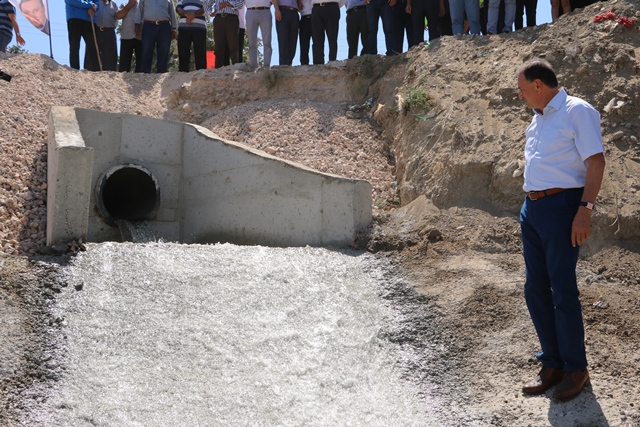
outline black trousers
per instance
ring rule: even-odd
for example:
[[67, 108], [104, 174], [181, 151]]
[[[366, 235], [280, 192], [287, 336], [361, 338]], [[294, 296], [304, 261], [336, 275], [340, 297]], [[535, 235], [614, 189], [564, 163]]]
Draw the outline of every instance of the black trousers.
[[414, 34], [413, 39], [414, 44], [416, 45], [424, 42], [424, 27], [425, 17], [428, 21], [429, 25], [429, 41], [434, 40], [440, 37], [440, 33], [438, 29], [439, 1], [437, 0], [413, 0], [412, 5], [411, 14]]
[[301, 65], [309, 65], [309, 53], [311, 44], [312, 34], [312, 15], [307, 15], [301, 16], [299, 27], [300, 58]]
[[206, 29], [179, 29], [177, 42], [179, 65], [179, 71], [184, 72], [189, 72], [191, 56], [191, 48], [193, 45], [193, 51], [196, 70], [206, 69]]
[[362, 45], [360, 55], [368, 53], [367, 45], [368, 41], [368, 30], [366, 6], [359, 6], [347, 10], [346, 23], [346, 31], [348, 46], [348, 59], [352, 58], [358, 55], [358, 37]]
[[117, 71], [117, 60], [118, 56], [117, 51], [117, 43], [115, 29], [105, 29], [101, 30], [96, 26], [96, 38], [100, 51], [99, 52], [103, 71]]
[[135, 38], [131, 39], [120, 39], [120, 58], [119, 67], [118, 71], [123, 72], [130, 72], [131, 70], [132, 57], [135, 53], [135, 71], [136, 73], [140, 72], [141, 68], [141, 40]]
[[217, 14], [214, 19], [214, 36], [215, 68], [220, 68], [226, 65], [230, 65], [230, 63], [225, 61], [225, 49], [229, 50], [229, 59], [233, 64], [238, 63], [238, 44], [239, 22], [238, 16], [233, 14]]
[[537, 0], [516, 0], [515, 30], [523, 29], [523, 18], [526, 8], [526, 26], [529, 27], [536, 26], [536, 18]]
[[[245, 62], [244, 56], [245, 36], [245, 28], [239, 28], [238, 39], [238, 61], [241, 62]], [[226, 49], [225, 52], [224, 62], [225, 64], [229, 64], [230, 62], [230, 58], [228, 49]]]
[[297, 11], [280, 7], [282, 18], [280, 21], [276, 21], [276, 28], [278, 41], [279, 59], [279, 65], [291, 65], [296, 52], [299, 24], [299, 15]]
[[337, 42], [339, 26], [340, 12], [339, 4], [336, 2], [324, 3], [324, 7], [319, 4], [313, 5], [312, 12], [312, 29], [313, 51], [313, 64], [325, 64], [324, 56], [325, 32], [328, 41], [329, 49], [329, 61], [335, 61], [337, 57]]
[[403, 52], [405, 33], [406, 31], [407, 45], [410, 49], [414, 44], [414, 37], [413, 24], [411, 14], [406, 14], [406, 0], [397, 0], [396, 4], [392, 7], [393, 11], [394, 35], [394, 46], [393, 51], [398, 54]]
[[93, 36], [92, 23], [86, 20], [74, 18], [67, 21], [69, 48], [69, 59], [70, 67], [76, 69], [80, 70], [80, 64], [79, 55], [81, 38], [85, 43], [85, 48], [84, 69], [92, 71], [99, 71], [99, 66], [97, 52]]

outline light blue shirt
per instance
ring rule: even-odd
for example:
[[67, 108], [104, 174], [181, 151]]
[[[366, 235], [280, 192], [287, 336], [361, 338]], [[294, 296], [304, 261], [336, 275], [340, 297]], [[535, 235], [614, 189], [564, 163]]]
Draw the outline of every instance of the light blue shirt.
[[586, 160], [590, 156], [604, 152], [600, 124], [600, 113], [587, 102], [579, 98], [568, 95], [562, 88], [543, 110], [543, 114], [536, 112], [534, 117], [526, 132], [524, 183], [523, 188], [525, 192], [538, 191], [554, 188], [579, 188], [585, 185], [587, 165]]
[[173, 2], [170, 0], [140, 0], [138, 9], [136, 11], [136, 18], [135, 20], [136, 24], [143, 24], [145, 20], [154, 21], [170, 21], [172, 29], [177, 29], [177, 21]]

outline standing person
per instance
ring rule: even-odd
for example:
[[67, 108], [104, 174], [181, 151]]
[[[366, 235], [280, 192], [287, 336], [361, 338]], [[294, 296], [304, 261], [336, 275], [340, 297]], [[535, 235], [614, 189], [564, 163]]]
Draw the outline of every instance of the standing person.
[[279, 59], [279, 65], [292, 65], [296, 51], [300, 18], [299, 17], [299, 11], [302, 7], [300, 0], [277, 0], [282, 19], [276, 21], [276, 28], [278, 41]]
[[178, 47], [179, 71], [184, 72], [189, 72], [191, 55], [191, 48], [193, 45], [194, 60], [196, 70], [202, 69], [206, 69], [206, 20], [204, 14], [204, 6], [201, 0], [179, 0], [176, 6], [176, 12], [179, 16], [177, 45]]
[[[226, 65], [238, 63], [239, 10], [243, 5], [243, 0], [215, 0], [214, 5], [214, 11], [215, 15], [213, 23], [214, 29], [215, 68], [221, 68]], [[229, 62], [225, 60], [225, 49], [229, 54]]]
[[100, 2], [97, 0], [65, 0], [65, 4], [69, 45], [69, 63], [71, 68], [80, 70], [80, 62], [79, 58], [80, 44], [81, 38], [85, 43], [85, 48], [84, 69], [92, 71], [99, 71], [99, 65], [98, 54], [93, 34], [95, 30], [93, 21], [95, 13], [100, 7]]
[[329, 61], [335, 61], [337, 57], [337, 45], [341, 5], [338, 0], [331, 0], [327, 1], [317, 0], [312, 0], [313, 4], [312, 11], [312, 29], [313, 51], [313, 65], [320, 65], [325, 63], [324, 49], [325, 43], [325, 33], [328, 42], [329, 50]]
[[390, 56], [395, 54], [394, 50], [396, 46], [394, 35], [394, 22], [392, 9], [397, 0], [366, 0], [367, 4], [367, 20], [369, 36], [368, 45], [368, 53], [375, 55], [378, 53], [377, 42], [379, 24], [379, 20], [382, 20], [383, 31], [385, 36], [386, 51], [386, 55]]
[[601, 186], [605, 164], [599, 114], [591, 105], [579, 98], [568, 95], [564, 88], [559, 90], [556, 74], [548, 61], [534, 58], [520, 66], [517, 71], [519, 95], [535, 113], [526, 133], [524, 182], [523, 189], [527, 193], [520, 214], [520, 218], [526, 274], [524, 289], [525, 299], [543, 351], [537, 355], [543, 366], [537, 377], [523, 386], [523, 392], [529, 394], [541, 393], [558, 383], [553, 395], [553, 399], [566, 400], [578, 395], [589, 380], [584, 339], [584, 330], [575, 270], [579, 253], [579, 247], [590, 235], [592, 210]]
[[246, 26], [245, 12], [246, 13], [245, 7], [241, 7], [238, 11], [239, 21], [238, 46], [238, 62], [241, 63], [245, 62], [244, 53], [245, 42]]
[[536, 26], [536, 18], [537, 0], [516, 0], [515, 25], [515, 29], [518, 30], [523, 28], [524, 21], [523, 18], [526, 8], [526, 26], [531, 27]]
[[118, 54], [117, 53], [117, 43], [115, 30], [118, 24], [116, 15], [118, 11], [118, 7], [114, 0], [102, 0], [102, 6], [97, 12], [95, 16], [96, 32], [96, 39], [98, 43], [100, 57], [103, 71], [117, 71]]
[[348, 58], [350, 59], [358, 55], [358, 37], [361, 40], [362, 48], [360, 55], [368, 53], [368, 29], [367, 25], [366, 0], [347, 0], [345, 7], [346, 7], [346, 33], [348, 45]]
[[[411, 14], [406, 11], [408, 0], [397, 0], [395, 4], [392, 8], [393, 13], [394, 41], [395, 46], [393, 50], [397, 53], [402, 53], [404, 50], [404, 43], [405, 35], [406, 33], [407, 45], [409, 48], [415, 45], [414, 38], [414, 32]], [[424, 34], [424, 25], [422, 28]]]
[[453, 34], [456, 35], [463, 34], [465, 31], [464, 26], [465, 14], [468, 21], [469, 27], [469, 33], [477, 35], [481, 34], [480, 18], [480, 6], [478, 0], [449, 0], [449, 4]]
[[311, 45], [312, 33], [312, 7], [313, 5], [312, 0], [301, 0], [302, 7], [300, 11], [301, 15], [299, 27], [300, 59], [301, 65], [309, 65], [309, 53]]
[[[272, 55], [272, 47], [271, 43], [272, 35], [272, 25], [271, 2], [268, 0], [245, 0], [244, 3], [247, 9], [246, 14], [246, 27], [248, 41], [249, 59], [249, 63], [252, 68], [258, 69], [258, 29], [261, 33], [263, 46], [263, 65], [269, 68]], [[273, 0], [275, 10], [276, 20], [280, 20], [282, 16], [279, 10], [278, 0]]]
[[24, 47], [25, 42], [21, 35], [18, 23], [15, 16], [16, 11], [13, 5], [7, 0], [0, 0], [0, 52], [5, 52], [13, 37], [13, 31], [15, 31], [17, 43]]
[[[516, 0], [488, 0], [489, 4], [488, 6], [487, 29], [487, 34], [497, 34], [505, 32], [511, 32], [513, 29], [513, 25], [516, 14]], [[499, 14], [501, 2], [504, 2], [504, 25], [502, 28], [498, 28], [499, 22]]]
[[154, 52], [156, 52], [156, 73], [163, 73], [168, 71], [169, 52], [171, 43], [176, 37], [177, 23], [175, 11], [172, 0], [140, 0], [140, 4], [136, 16], [136, 34], [141, 36], [142, 52], [141, 71], [144, 73], [151, 73]]
[[122, 3], [116, 15], [116, 19], [122, 19], [120, 42], [120, 51], [119, 72], [131, 72], [131, 66], [132, 58], [135, 53], [135, 72], [141, 72], [141, 43], [140, 36], [135, 33], [135, 17], [138, 7], [138, 0], [129, 0], [125, 3]]
[[414, 31], [413, 36], [413, 41], [415, 45], [424, 42], [424, 23], [426, 18], [428, 23], [429, 41], [432, 41], [440, 37], [440, 34], [438, 26], [438, 19], [441, 13], [444, 14], [444, 4], [439, 0], [407, 0], [406, 12], [411, 14], [411, 17]]

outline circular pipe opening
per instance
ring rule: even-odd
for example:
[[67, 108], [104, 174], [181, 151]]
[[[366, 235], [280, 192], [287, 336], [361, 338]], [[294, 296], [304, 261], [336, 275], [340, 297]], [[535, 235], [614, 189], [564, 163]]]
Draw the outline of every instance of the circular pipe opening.
[[148, 170], [141, 166], [133, 164], [114, 166], [106, 172], [99, 180], [96, 187], [96, 196], [98, 211], [108, 224], [115, 225], [117, 220], [139, 221], [152, 219], [156, 214], [160, 204], [160, 193], [157, 181], [153, 175]]

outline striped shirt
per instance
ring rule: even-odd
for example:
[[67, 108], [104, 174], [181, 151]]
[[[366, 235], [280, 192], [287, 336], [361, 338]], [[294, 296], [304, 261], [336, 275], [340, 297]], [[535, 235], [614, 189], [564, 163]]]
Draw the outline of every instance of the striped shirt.
[[[197, 29], [206, 31], [206, 20], [204, 14], [199, 16], [195, 16], [194, 20], [191, 21], [191, 23], [187, 23], [187, 18], [180, 16], [179, 19], [179, 29]], [[180, 7], [185, 13], [190, 12], [197, 13], [200, 9], [204, 9], [203, 3], [199, 0], [179, 0], [176, 7], [176, 13]]]
[[12, 14], [15, 15], [16, 11], [13, 5], [7, 0], [0, 0], [0, 33], [8, 36], [13, 38], [13, 27], [12, 22], [8, 15]]
[[[238, 15], [238, 10], [243, 7], [244, 0], [219, 0], [215, 0], [214, 7], [214, 11], [217, 13], [231, 14]], [[227, 1], [233, 5], [233, 7], [228, 7], [220, 8], [220, 4], [225, 2]]]

